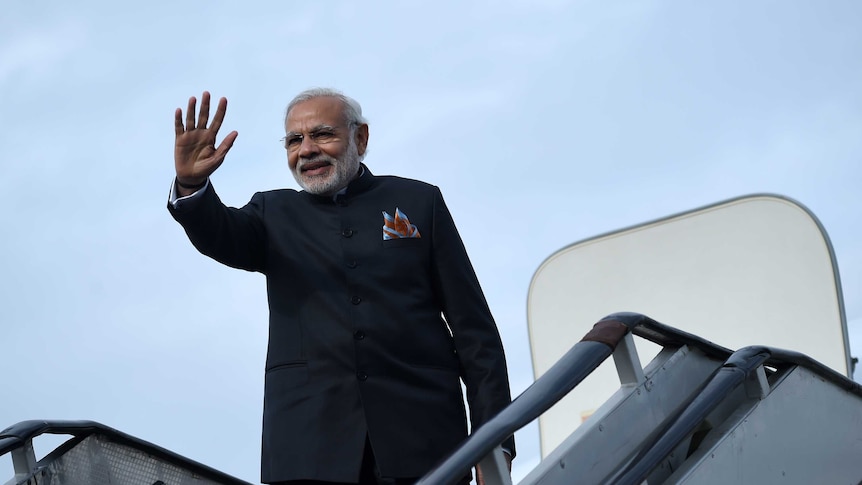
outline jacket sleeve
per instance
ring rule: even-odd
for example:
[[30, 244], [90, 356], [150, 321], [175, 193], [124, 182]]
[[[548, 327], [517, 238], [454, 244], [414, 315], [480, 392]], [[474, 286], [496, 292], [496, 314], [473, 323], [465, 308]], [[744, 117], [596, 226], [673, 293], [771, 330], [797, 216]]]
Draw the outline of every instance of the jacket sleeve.
[[[505, 356], [498, 330], [455, 224], [439, 190], [435, 187], [432, 243], [434, 286], [442, 305], [444, 316], [452, 332], [466, 390], [470, 413], [471, 426], [473, 430], [483, 425], [510, 403], [511, 399]], [[511, 437], [501, 444], [515, 455], [514, 438]]]
[[220, 200], [211, 183], [200, 196], [184, 202], [176, 207], [169, 203], [167, 208], [175, 220], [181, 224], [193, 245], [203, 254], [231, 267], [251, 271], [266, 272], [266, 229], [263, 221], [264, 209], [264, 196], [260, 193], [255, 193], [250, 202], [240, 209], [225, 206]]

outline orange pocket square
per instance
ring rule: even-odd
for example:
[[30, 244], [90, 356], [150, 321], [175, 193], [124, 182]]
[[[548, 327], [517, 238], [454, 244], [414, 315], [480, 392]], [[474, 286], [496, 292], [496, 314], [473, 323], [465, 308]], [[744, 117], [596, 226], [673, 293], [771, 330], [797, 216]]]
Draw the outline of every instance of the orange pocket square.
[[394, 217], [383, 211], [384, 224], [383, 227], [383, 240], [403, 238], [421, 238], [419, 231], [415, 225], [411, 224], [407, 216], [397, 208]]

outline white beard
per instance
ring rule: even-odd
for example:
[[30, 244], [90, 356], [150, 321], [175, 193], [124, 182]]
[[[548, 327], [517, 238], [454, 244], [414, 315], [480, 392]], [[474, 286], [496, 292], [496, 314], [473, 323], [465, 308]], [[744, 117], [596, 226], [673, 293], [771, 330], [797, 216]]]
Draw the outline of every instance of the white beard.
[[[360, 165], [360, 159], [354, 137], [351, 136], [346, 152], [341, 160], [324, 154], [320, 154], [310, 159], [299, 159], [293, 172], [293, 176], [299, 185], [307, 192], [317, 195], [333, 195], [345, 187], [357, 175]], [[308, 176], [302, 173], [302, 167], [313, 162], [329, 162], [332, 168], [327, 175]]]

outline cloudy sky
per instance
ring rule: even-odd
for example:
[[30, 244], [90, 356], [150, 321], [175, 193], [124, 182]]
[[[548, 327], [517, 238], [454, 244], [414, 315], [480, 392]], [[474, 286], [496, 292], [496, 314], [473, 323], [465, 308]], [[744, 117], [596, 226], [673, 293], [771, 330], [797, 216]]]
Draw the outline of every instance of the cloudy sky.
[[[372, 125], [367, 163], [374, 172], [421, 179], [442, 187], [503, 335], [515, 394], [532, 383], [525, 310], [529, 279], [542, 261], [557, 249], [584, 238], [744, 194], [767, 191], [795, 198], [814, 212], [829, 232], [839, 263], [854, 356], [862, 352], [862, 90], [862, 5], [851, 0], [742, 2], [626, 1], [322, 2], [80, 2], [5, 0], [0, 23], [0, 203], [7, 208], [0, 216], [0, 345], [5, 363], [0, 410], [0, 428], [27, 419], [94, 419], [252, 482], [257, 481], [267, 311], [263, 276], [225, 268], [197, 253], [164, 208], [172, 176], [173, 110], [205, 89], [230, 100], [223, 133], [236, 129], [240, 136], [213, 180], [224, 202], [241, 206], [258, 190], [295, 186], [281, 146], [283, 107], [300, 89], [332, 85], [359, 100]], [[538, 460], [538, 430], [534, 423], [520, 432], [515, 477], [523, 476]], [[7, 456], [0, 461], [0, 482], [12, 475]]]

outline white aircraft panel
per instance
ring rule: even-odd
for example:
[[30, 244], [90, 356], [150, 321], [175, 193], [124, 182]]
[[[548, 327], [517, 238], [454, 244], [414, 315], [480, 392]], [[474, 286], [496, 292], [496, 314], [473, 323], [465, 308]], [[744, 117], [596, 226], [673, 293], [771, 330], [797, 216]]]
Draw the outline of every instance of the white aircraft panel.
[[[849, 376], [849, 354], [840, 283], [831, 245], [820, 223], [804, 206], [780, 196], [757, 195], [735, 199], [576, 243], [553, 254], [537, 270], [531, 282], [528, 299], [528, 320], [535, 377], [544, 373], [602, 317], [620, 311], [637, 312], [734, 350], [749, 345], [767, 345], [802, 352], [843, 374]], [[612, 361], [607, 362], [540, 419], [541, 453], [546, 456], [620, 386]], [[659, 351], [656, 345], [636, 339], [641, 360], [645, 364]]]

